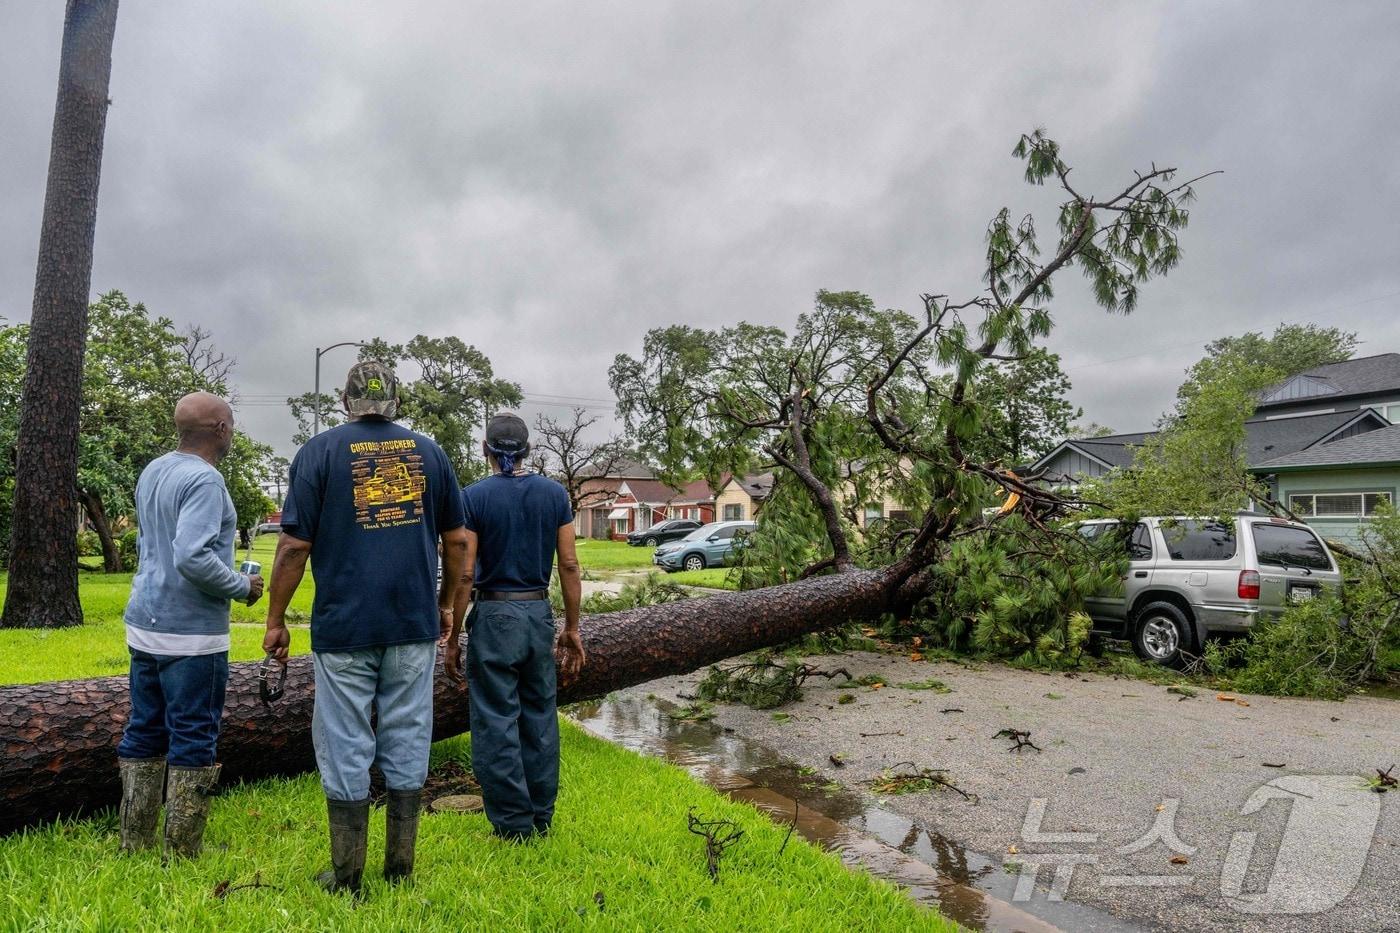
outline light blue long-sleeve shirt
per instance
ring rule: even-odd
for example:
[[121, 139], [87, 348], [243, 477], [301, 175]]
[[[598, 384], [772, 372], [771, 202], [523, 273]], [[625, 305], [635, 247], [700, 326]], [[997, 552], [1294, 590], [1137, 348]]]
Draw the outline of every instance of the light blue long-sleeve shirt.
[[125, 614], [128, 645], [150, 653], [174, 655], [206, 654], [229, 650], [229, 600], [247, 598], [249, 579], [231, 568], [236, 530], [236, 513], [222, 476], [204, 458], [176, 451], [159, 457], [146, 467], [137, 483], [136, 500], [139, 562]]

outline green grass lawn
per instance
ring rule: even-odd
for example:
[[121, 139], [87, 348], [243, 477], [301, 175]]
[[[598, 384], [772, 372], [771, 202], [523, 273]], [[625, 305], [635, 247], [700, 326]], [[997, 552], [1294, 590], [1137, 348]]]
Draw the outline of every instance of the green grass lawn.
[[[316, 777], [265, 781], [228, 790], [215, 799], [201, 859], [162, 867], [159, 854], [119, 855], [114, 815], [64, 823], [0, 840], [0, 906], [7, 929], [165, 930], [548, 930], [592, 928], [614, 930], [955, 930], [953, 924], [905, 899], [894, 887], [844, 868], [837, 859], [794, 837], [780, 854], [786, 830], [747, 805], [728, 800], [671, 766], [609, 745], [564, 724], [562, 791], [552, 836], [520, 847], [492, 840], [484, 815], [428, 814], [421, 823], [417, 868], [411, 884], [392, 888], [381, 880], [383, 811], [373, 815], [363, 901], [323, 894], [310, 879], [327, 861], [324, 802]], [[717, 885], [706, 874], [702, 839], [686, 831], [686, 814], [691, 807], [700, 817], [734, 819], [745, 835], [723, 856]], [[469, 738], [439, 743], [434, 758], [467, 757]], [[256, 880], [271, 887], [232, 889]]]
[[652, 549], [644, 547], [631, 547], [624, 542], [579, 538], [577, 542], [577, 552], [584, 571], [601, 570], [645, 569], [652, 567]]
[[695, 571], [681, 571], [664, 575], [664, 581], [681, 585], [730, 590], [738, 589], [729, 577], [730, 573], [729, 568], [716, 567]]

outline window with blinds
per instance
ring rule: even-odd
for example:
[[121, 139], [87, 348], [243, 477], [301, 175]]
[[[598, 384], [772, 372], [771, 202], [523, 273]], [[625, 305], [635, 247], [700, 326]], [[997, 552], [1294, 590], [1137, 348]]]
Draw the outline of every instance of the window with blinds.
[[1389, 504], [1391, 500], [1391, 493], [1387, 491], [1359, 491], [1344, 493], [1293, 494], [1289, 498], [1289, 508], [1300, 517], [1329, 518], [1362, 518], [1375, 516], [1382, 503]]

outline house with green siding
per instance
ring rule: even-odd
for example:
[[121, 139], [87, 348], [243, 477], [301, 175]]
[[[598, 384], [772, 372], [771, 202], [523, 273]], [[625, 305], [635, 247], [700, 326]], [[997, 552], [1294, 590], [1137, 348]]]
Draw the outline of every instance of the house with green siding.
[[[1254, 413], [1246, 423], [1246, 463], [1250, 472], [1267, 480], [1277, 499], [1329, 537], [1355, 542], [1359, 530], [1384, 502], [1393, 502], [1400, 489], [1400, 353], [1388, 353], [1321, 366], [1296, 375], [1261, 392]], [[1086, 478], [1132, 467], [1136, 451], [1154, 432], [1140, 432], [1099, 437], [1066, 439], [1029, 468], [1046, 483], [1071, 486]]]
[[1269, 479], [1279, 501], [1327, 537], [1354, 544], [1358, 542], [1360, 529], [1385, 505], [1393, 505], [1400, 490], [1400, 424], [1387, 427], [1275, 458], [1251, 467], [1251, 472]]

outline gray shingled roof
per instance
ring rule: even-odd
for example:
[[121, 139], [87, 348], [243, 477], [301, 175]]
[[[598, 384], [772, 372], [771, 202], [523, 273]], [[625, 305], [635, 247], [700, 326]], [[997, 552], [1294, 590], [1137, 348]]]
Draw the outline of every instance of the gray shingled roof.
[[[1291, 377], [1261, 394], [1261, 398], [1268, 398], [1269, 394], [1286, 385], [1294, 379], [1302, 377], [1322, 383], [1320, 388], [1329, 389], [1313, 397], [1319, 400], [1332, 400], [1351, 396], [1400, 391], [1400, 353], [1387, 353], [1317, 367]], [[1308, 396], [1260, 402], [1259, 408], [1293, 404], [1310, 400]]]
[[738, 483], [753, 499], [760, 500], [766, 499], [771, 493], [774, 483], [774, 476], [772, 472], [758, 474], [752, 474], [736, 479]]
[[[1368, 416], [1383, 421], [1380, 416], [1367, 410], [1347, 411], [1267, 420], [1263, 419], [1246, 422], [1247, 450], [1247, 463], [1256, 464], [1304, 450], [1358, 417]], [[1092, 438], [1072, 439], [1067, 442], [1086, 453], [1115, 467], [1130, 467], [1134, 459], [1134, 446], [1139, 446], [1156, 432], [1140, 432]]]
[[1400, 424], [1384, 428], [1296, 452], [1269, 460], [1252, 467], [1252, 471], [1264, 473], [1309, 468], [1357, 466], [1375, 464], [1400, 464]]
[[[1267, 420], [1254, 420], [1246, 423], [1247, 445], [1247, 462], [1253, 464], [1302, 451], [1349, 422], [1363, 415], [1364, 411], [1350, 410], [1341, 412]], [[1378, 415], [1374, 416], [1379, 422], [1384, 420]]]

